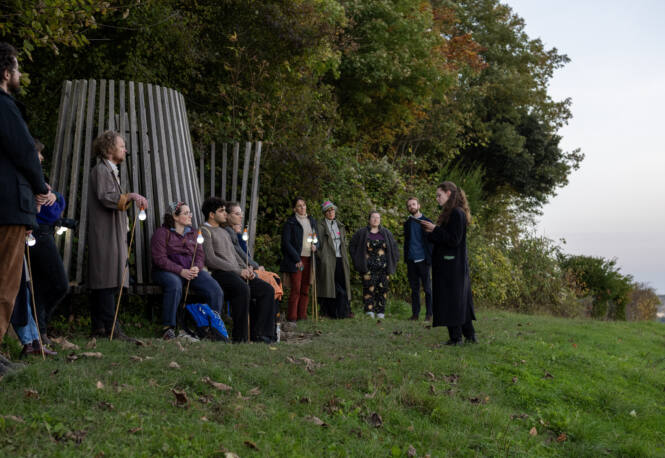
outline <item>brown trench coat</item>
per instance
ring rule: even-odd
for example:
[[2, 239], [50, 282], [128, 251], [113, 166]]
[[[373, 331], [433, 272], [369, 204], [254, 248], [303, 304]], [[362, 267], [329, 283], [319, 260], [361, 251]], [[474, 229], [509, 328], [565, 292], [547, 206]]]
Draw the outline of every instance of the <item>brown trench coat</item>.
[[[328, 229], [325, 218], [317, 220], [317, 229], [319, 244], [316, 254], [316, 268], [317, 296], [325, 298], [336, 298], [335, 283], [336, 256], [332, 234]], [[342, 264], [345, 277], [345, 285], [349, 302], [351, 299], [350, 276], [350, 272], [345, 227], [338, 219], [337, 223], [340, 231], [341, 243], [340, 249], [342, 257]]]
[[[92, 168], [89, 179], [88, 214], [88, 287], [91, 289], [118, 288], [121, 283], [125, 264], [127, 260], [127, 245], [128, 219], [126, 211], [131, 202], [116, 179], [110, 166], [105, 160], [101, 160]], [[124, 287], [129, 285], [129, 275], [125, 275]]]

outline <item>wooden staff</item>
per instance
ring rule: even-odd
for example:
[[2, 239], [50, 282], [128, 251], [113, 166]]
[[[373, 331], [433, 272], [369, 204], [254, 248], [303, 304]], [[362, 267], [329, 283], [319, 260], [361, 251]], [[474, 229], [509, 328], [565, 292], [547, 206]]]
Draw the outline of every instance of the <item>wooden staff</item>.
[[[312, 287], [312, 306], [314, 318], [316, 322], [318, 322], [319, 316], [318, 303], [316, 287], [316, 260], [315, 251], [311, 249], [311, 257], [312, 261], [311, 265]], [[314, 232], [311, 237], [311, 247], [315, 248], [316, 244], [319, 240]]]
[[129, 259], [134, 238], [136, 222], [137, 222], [138, 212], [135, 212], [135, 215], [131, 230], [131, 235], [127, 253], [127, 257], [125, 265], [123, 272], [121, 283], [119, 289], [117, 302], [115, 312], [112, 328], [109, 338], [109, 341], [112, 341], [116, 324], [121, 299], [123, 290], [124, 283], [129, 266]]
[[[251, 298], [251, 294], [249, 288], [249, 278], [246, 278], [246, 283], [248, 287], [247, 304], [247, 326], [248, 342], [251, 342], [251, 337], [250, 316]], [[248, 247], [247, 245], [246, 254], [246, 269], [249, 274], [249, 264], [248, 260], [249, 256]], [[245, 242], [249, 239], [247, 229], [246, 227], [243, 232], [242, 238]]]
[[[197, 238], [191, 265], [190, 270], [194, 267], [196, 252], [199, 244], [203, 243], [202, 233], [200, 228], [198, 232]], [[191, 279], [188, 279], [184, 296], [183, 303], [183, 308], [187, 307], [186, 306], [186, 302], [191, 281]]]
[[28, 267], [28, 272], [30, 279], [29, 283], [30, 287], [30, 293], [31, 297], [33, 314], [36, 327], [37, 327], [38, 339], [43, 360], [47, 359], [46, 358], [40, 331], [39, 330], [39, 324], [38, 317], [36, 309], [35, 297], [34, 292], [33, 277], [31, 268], [30, 251], [30, 245], [26, 244], [27, 263]]

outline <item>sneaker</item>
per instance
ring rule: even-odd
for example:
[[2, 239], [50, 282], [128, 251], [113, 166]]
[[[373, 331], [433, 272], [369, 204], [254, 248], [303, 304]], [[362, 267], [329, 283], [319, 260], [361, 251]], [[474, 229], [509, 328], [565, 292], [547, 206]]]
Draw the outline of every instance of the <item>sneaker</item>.
[[162, 337], [163, 340], [171, 340], [176, 338], [176, 335], [174, 330], [172, 329], [174, 328], [167, 328], [164, 333]]
[[[47, 356], [56, 356], [57, 352], [50, 349], [45, 346], [41, 347], [40, 346], [39, 340], [34, 340], [32, 343], [31, 347], [32, 353], [26, 353], [29, 354], [40, 355], [40, 357], [42, 353], [42, 349], [43, 347], [44, 355]], [[23, 347], [25, 348], [27, 345]]]
[[182, 340], [191, 343], [201, 342], [199, 341], [201, 340], [189, 334], [182, 330], [180, 330], [177, 337]]
[[378, 319], [385, 319], [385, 314], [383, 313], [378, 313], [377, 316]]
[[52, 347], [54, 346], [52, 341], [45, 332], [43, 333], [41, 333], [41, 338], [43, 345], [47, 346]]
[[[125, 334], [123, 330], [118, 326], [117, 325], [113, 334], [113, 340], [117, 340], [132, 343], [136, 343], [137, 341], [136, 339], [129, 336]], [[110, 331], [109, 334], [110, 336]]]
[[374, 317], [375, 319], [375, 315], [374, 312], [369, 311], [371, 312], [366, 312], [366, 315], [373, 319]]

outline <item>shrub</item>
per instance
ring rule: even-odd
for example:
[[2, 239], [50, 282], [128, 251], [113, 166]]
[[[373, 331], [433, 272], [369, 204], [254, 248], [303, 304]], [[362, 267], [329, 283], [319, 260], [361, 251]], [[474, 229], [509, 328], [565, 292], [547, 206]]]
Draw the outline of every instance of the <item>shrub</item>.
[[654, 289], [643, 283], [635, 283], [628, 296], [628, 302], [626, 306], [626, 320], [634, 321], [645, 320], [655, 320], [660, 300], [656, 294]]

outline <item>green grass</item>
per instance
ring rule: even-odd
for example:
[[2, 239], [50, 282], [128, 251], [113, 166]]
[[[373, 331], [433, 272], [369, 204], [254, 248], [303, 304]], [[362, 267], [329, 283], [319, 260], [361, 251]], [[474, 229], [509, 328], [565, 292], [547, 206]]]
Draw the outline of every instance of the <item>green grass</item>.
[[[367, 318], [299, 324], [298, 331], [313, 334], [312, 341], [268, 345], [183, 344], [183, 352], [176, 343], [145, 339], [150, 345], [139, 347], [119, 342], [98, 342], [96, 350], [104, 357], [66, 362], [66, 351], [50, 361], [31, 360], [27, 368], [0, 381], [0, 456], [98, 455], [115, 456], [223, 456], [226, 450], [244, 456], [406, 456], [411, 445], [418, 456], [665, 456], [665, 329], [661, 323], [636, 323], [572, 320], [481, 310], [476, 324], [480, 344], [451, 349], [440, 344], [448, 338], [446, 330], [404, 320], [408, 314], [403, 304], [391, 304], [393, 317], [380, 323]], [[172, 389], [184, 390], [189, 401], [186, 407], [175, 406]], [[234, 388], [225, 393], [202, 381], [205, 376]], [[314, 425], [309, 416], [322, 420], [327, 426]], [[38, 391], [38, 398], [25, 396], [28, 389]], [[309, 371], [301, 357], [313, 360]], [[86, 338], [72, 339], [83, 348]], [[168, 368], [171, 361], [179, 363], [180, 369]]]

